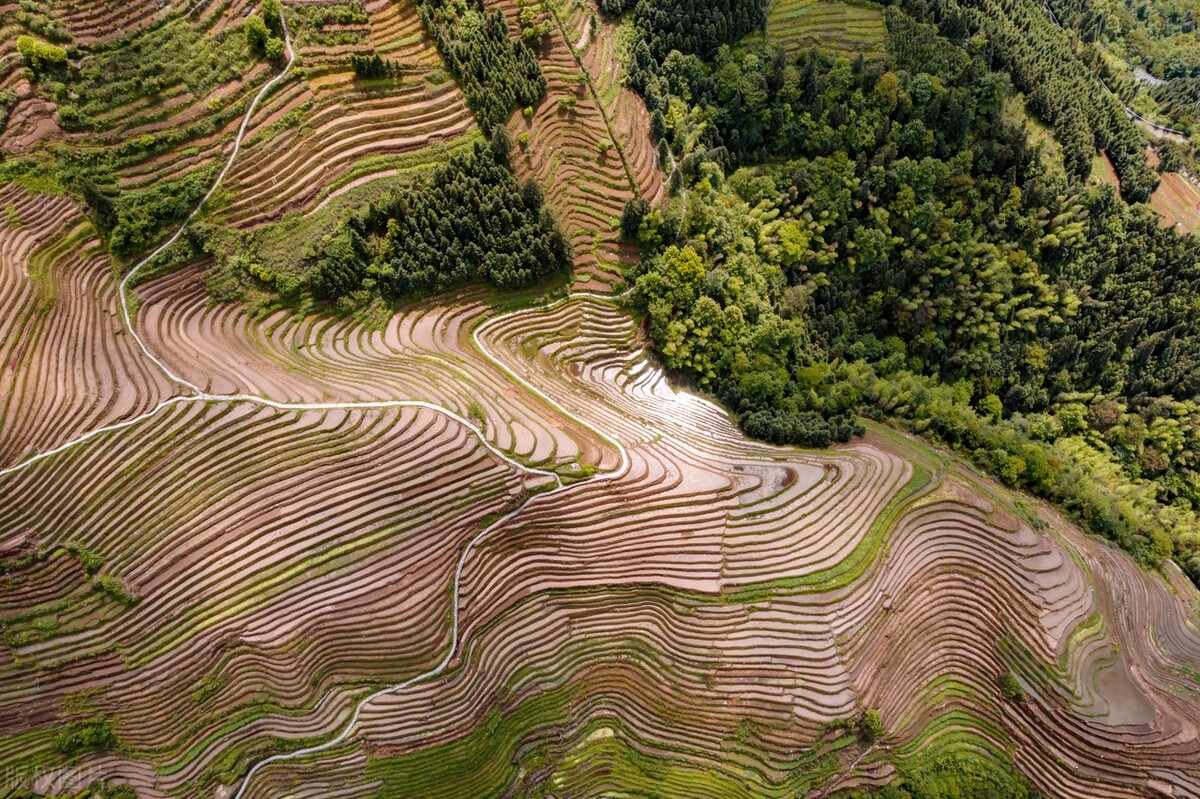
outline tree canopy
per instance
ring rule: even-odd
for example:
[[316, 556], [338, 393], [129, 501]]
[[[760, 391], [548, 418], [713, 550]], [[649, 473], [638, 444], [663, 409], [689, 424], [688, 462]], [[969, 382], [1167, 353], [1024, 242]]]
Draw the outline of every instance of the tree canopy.
[[352, 215], [337, 231], [316, 243], [309, 257], [311, 268], [308, 283], [315, 297], [333, 301], [357, 292], [392, 299], [442, 291], [480, 279], [500, 289], [524, 287], [570, 268], [570, 247], [538, 191], [521, 187], [495, 149], [479, 143], [468, 153], [456, 156], [414, 185]]
[[485, 10], [481, 0], [420, 0], [418, 8], [423, 23], [432, 36], [448, 68], [462, 89], [469, 105], [486, 133], [505, 122], [512, 111], [519, 107], [535, 105], [545, 93], [546, 81], [536, 56], [526, 41], [509, 37], [508, 25], [499, 9]]

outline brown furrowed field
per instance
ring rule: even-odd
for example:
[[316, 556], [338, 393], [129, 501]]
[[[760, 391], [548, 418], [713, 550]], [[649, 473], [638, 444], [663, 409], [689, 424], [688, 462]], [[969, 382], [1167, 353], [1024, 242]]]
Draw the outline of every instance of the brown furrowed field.
[[[530, 138], [512, 153], [517, 175], [537, 178], [576, 247], [575, 279], [569, 296], [499, 307], [480, 289], [397, 307], [380, 324], [211, 302], [200, 262], [128, 286], [76, 201], [10, 184], [0, 190], [10, 221], [0, 227], [0, 700], [0, 768], [37, 794], [79, 796], [95, 783], [132, 786], [140, 797], [823, 796], [889, 782], [909, 759], [963, 748], [1011, 757], [1048, 797], [1200, 796], [1200, 594], [1178, 571], [1151, 574], [1041, 505], [1014, 495], [922, 441], [876, 425], [854, 443], [815, 452], [746, 440], [727, 411], [667, 380], [617, 285], [637, 250], [618, 241], [616, 223], [628, 198], [665, 199], [644, 105], [620, 83], [614, 32], [583, 3], [542, 6], [555, 25], [538, 53], [551, 89], [529, 118], [517, 111], [508, 127]], [[151, 184], [199, 164], [229, 165], [216, 213], [232, 227], [257, 228], [291, 213], [308, 214], [474, 133], [474, 120], [407, 2], [365, 2], [367, 22], [338, 29], [404, 63], [401, 79], [370, 86], [352, 78], [340, 46], [296, 42], [295, 62], [237, 84], [246, 105], [210, 137], [121, 174]], [[77, 20], [99, 40], [157, 7], [96, 3]], [[865, 711], [878, 711], [884, 730], [871, 741], [858, 727]], [[1017, 680], [1024, 698], [1004, 698], [1001, 675]], [[199, 2], [194, 17], [228, 12]]]
[[[649, 116], [641, 100], [621, 82], [621, 67], [614, 52], [615, 32], [612, 25], [597, 19], [587, 3], [546, 0], [537, 4], [544, 18], [553, 21], [550, 37], [539, 46], [539, 58], [550, 88], [531, 116], [515, 113], [508, 127], [519, 144], [513, 154], [513, 167], [519, 177], [533, 176], [540, 182], [575, 248], [576, 287], [586, 290], [602, 289], [621, 281], [621, 267], [638, 258], [636, 247], [619, 241], [618, 222], [626, 201], [639, 194], [654, 203], [665, 195], [662, 170], [649, 136]], [[524, 3], [501, 2], [496, 4], [513, 20]]]

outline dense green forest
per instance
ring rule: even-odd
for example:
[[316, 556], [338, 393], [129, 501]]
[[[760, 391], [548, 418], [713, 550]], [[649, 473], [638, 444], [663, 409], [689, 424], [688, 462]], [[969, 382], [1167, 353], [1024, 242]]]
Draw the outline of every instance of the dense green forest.
[[419, 0], [418, 9], [424, 26], [431, 34], [448, 68], [464, 92], [468, 103], [485, 132], [503, 124], [515, 108], [535, 105], [545, 93], [546, 83], [535, 53], [523, 39], [510, 39], [506, 20], [499, 10], [485, 10], [481, 0]]
[[1145, 160], [1145, 138], [1124, 111], [1119, 100], [1095, 80], [1093, 65], [1080, 55], [1071, 37], [1054, 23], [1039, 0], [964, 0], [961, 6], [954, 0], [904, 0], [902, 7], [919, 21], [938, 24], [942, 33], [954, 41], [962, 35], [983, 35], [982, 45], [992, 66], [1010, 74], [1019, 88], [1025, 92], [1033, 112], [1053, 125], [1064, 154], [1065, 166], [1070, 174], [1085, 179], [1090, 171], [1092, 157], [1098, 147], [1107, 151], [1119, 176], [1123, 195], [1131, 201], [1144, 202], [1156, 186], [1156, 177]]
[[634, 24], [640, 35], [640, 43], [648, 47], [650, 55], [660, 60], [673, 50], [696, 54], [702, 57], [710, 57], [720, 45], [738, 40], [764, 23], [767, 3], [763, 0], [640, 0], [634, 10]]
[[[1196, 82], [1200, 75], [1200, 39], [1196, 34], [1193, 5], [1187, 0], [1076, 0], [1050, 0], [1049, 6], [1056, 20], [1064, 27], [1075, 51], [1092, 73], [1098, 76], [1130, 106], [1143, 115], [1185, 131], [1200, 132], [1196, 110], [1200, 94]], [[1157, 79], [1134, 73], [1132, 67], [1142, 67]]]
[[648, 98], [654, 131], [679, 164], [677, 200], [664, 212], [631, 209], [626, 228], [636, 228], [647, 256], [635, 275], [638, 302], [648, 315], [650, 334], [668, 367], [690, 375], [738, 413], [748, 433], [771, 441], [821, 445], [853, 434], [855, 414], [892, 418], [966, 453], [1001, 480], [1057, 501], [1092, 531], [1119, 543], [1148, 564], [1173, 556], [1194, 579], [1200, 579], [1200, 473], [1200, 405], [1200, 242], [1163, 228], [1148, 207], [1126, 205], [1108, 186], [1084, 190], [1077, 176], [1031, 143], [1013, 84], [983, 36], [947, 39], [940, 28], [893, 8], [887, 15], [891, 58], [884, 64], [845, 61], [810, 52], [789, 56], [756, 37], [705, 60], [694, 54], [635, 58], [630, 78]]
[[1195, 36], [1196, 25], [1191, 4], [1177, 0], [1118, 0], [1050, 0], [1050, 6], [1059, 22], [1077, 34], [1082, 42], [1102, 44], [1123, 59], [1143, 66], [1159, 77], [1165, 79], [1200, 76], [1200, 49]]
[[500, 130], [491, 148], [478, 142], [468, 154], [457, 155], [413, 185], [355, 213], [338, 230], [315, 244], [308, 258], [307, 286], [318, 299], [335, 301], [344, 297], [360, 305], [377, 296], [392, 299], [443, 291], [469, 282], [484, 281], [495, 287], [508, 289], [526, 286], [570, 268], [571, 251], [534, 182], [519, 185], [503, 159], [508, 147]]

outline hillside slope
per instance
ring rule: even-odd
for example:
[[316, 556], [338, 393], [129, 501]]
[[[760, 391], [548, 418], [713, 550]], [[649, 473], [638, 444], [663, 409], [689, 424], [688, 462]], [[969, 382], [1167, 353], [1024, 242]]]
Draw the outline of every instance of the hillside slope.
[[[617, 231], [624, 203], [639, 195], [659, 205], [670, 201], [643, 102], [619, 81], [617, 29], [586, 4], [549, 1], [536, 9], [549, 26], [536, 52], [550, 89], [535, 109], [510, 117], [513, 171], [537, 181], [575, 247], [575, 275], [566, 294], [543, 286], [499, 296], [480, 287], [355, 315], [211, 300], [211, 256], [185, 251], [163, 270], [148, 245], [114, 260], [79, 200], [44, 192], [32, 171], [0, 189], [0, 364], [0, 768], [18, 777], [2, 796], [168, 797], [829, 796], [906, 781], [1019, 772], [1048, 797], [1200, 797], [1200, 592], [1177, 570], [1147, 571], [1042, 504], [1007, 490], [928, 442], [872, 423], [865, 437], [820, 452], [747, 440], [729, 412], [669, 380], [619, 284], [639, 253]], [[287, 259], [340, 215], [481, 135], [410, 2], [289, 3], [288, 66], [249, 58], [213, 131], [119, 166], [122, 192], [200, 170], [227, 176], [189, 228], [195, 203], [178, 200], [151, 240], [219, 228]], [[187, 41], [215, 37], [250, 5], [200, 2], [188, 16], [169, 5], [87, 3], [60, 19], [85, 48], [178, 25]], [[397, 61], [396, 75], [357, 79], [348, 56], [371, 49]], [[113, 149], [158, 121], [132, 122], [136, 103], [114, 107]], [[49, 138], [86, 150], [101, 134], [48, 132]], [[207, 119], [209, 103], [180, 89], [180, 107]], [[28, 141], [21, 157], [56, 160], [62, 153]], [[528, 3], [494, 3], [516, 27]]]

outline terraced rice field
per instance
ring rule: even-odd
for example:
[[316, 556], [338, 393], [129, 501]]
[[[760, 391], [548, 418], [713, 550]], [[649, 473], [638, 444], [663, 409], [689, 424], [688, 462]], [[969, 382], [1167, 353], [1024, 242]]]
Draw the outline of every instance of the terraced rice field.
[[816, 47], [839, 54], [850, 56], [879, 54], [886, 33], [880, 7], [870, 3], [855, 3], [838, 0], [774, 0], [768, 12], [767, 36], [786, 49], [793, 51], [809, 47]]
[[[622, 69], [616, 58], [614, 26], [593, 18], [593, 7], [578, 0], [548, 0], [540, 5], [543, 14], [554, 22], [549, 38], [538, 47], [539, 61], [549, 84], [547, 94], [529, 117], [515, 113], [508, 127], [519, 144], [512, 155], [514, 170], [521, 179], [533, 175], [544, 188], [547, 202], [554, 208], [575, 250], [576, 287], [586, 290], [603, 289], [620, 282], [621, 267], [637, 259], [636, 247], [619, 241], [618, 222], [626, 202], [638, 193], [654, 203], [665, 195], [663, 176], [649, 133], [649, 116], [642, 101], [621, 82]], [[497, 3], [516, 28], [521, 4], [505, 0]]]
[[[274, 221], [290, 211], [310, 212], [335, 192], [414, 168], [414, 155], [433, 144], [431, 161], [442, 156], [436, 146], [455, 141], [477, 130], [457, 85], [445, 76], [437, 51], [424, 33], [412, 1], [367, 0], [361, 4], [369, 22], [360, 26], [327, 25], [316, 29], [302, 27], [295, 43], [296, 67], [264, 102], [227, 184], [231, 199], [214, 218], [235, 228], [250, 228]], [[259, 59], [238, 77], [198, 96], [183, 82], [163, 86], [153, 97], [140, 96], [106, 109], [97, 118], [104, 131], [74, 138], [76, 144], [115, 149], [117, 187], [126, 193], [214, 168], [228, 157], [243, 113], [252, 98], [279, 68]], [[119, 33], [136, 43], [148, 40], [197, 41], [197, 52], [213, 45], [255, 7], [251, 0], [200, 0], [188, 3], [115, 3], [93, 0], [89, 3], [51, 5], [50, 11], [84, 48], [103, 45]], [[34, 95], [15, 69], [0, 87], [13, 86], [20, 97], [0, 140], [5, 151], [30, 150], [48, 139], [61, 137], [53, 105]], [[401, 68], [399, 79], [357, 81], [350, 67], [350, 55], [375, 50]], [[350, 44], [332, 44], [318, 37], [341, 33]], [[295, 25], [306, 4], [288, 12]], [[130, 141], [149, 143], [143, 148], [129, 148]]]
[[[1148, 574], [1044, 508], [1034, 509], [920, 442], [877, 427], [862, 441], [817, 453], [746, 441], [722, 408], [669, 384], [619, 294], [576, 290], [568, 297], [501, 312], [470, 292], [400, 309], [377, 329], [342, 318], [260, 314], [207, 301], [198, 264], [140, 284], [130, 305], [91, 228], [69, 200], [3, 188], [18, 223], [0, 227], [0, 497], [0, 765], [40, 793], [79, 792], [96, 780], [133, 785], [141, 797], [306, 797], [554, 795], [815, 796], [888, 781], [907, 758], [961, 746], [1008, 753], [1048, 796], [1200, 796], [1200, 595], [1179, 573]], [[621, 161], [584, 169], [585, 141], [544, 102], [530, 123], [549, 140], [523, 167], [542, 178], [584, 249], [577, 283], [606, 289], [623, 251], [600, 222], [636, 190], [656, 198], [662, 185], [637, 113], [611, 75], [611, 42], [565, 6], [543, 62], [560, 92], [572, 62], [588, 71], [575, 112], [623, 140]], [[334, 91], [305, 145], [264, 147], [271, 122], [307, 102], [290, 64], [274, 93], [261, 89], [224, 149], [230, 215], [250, 223], [273, 212], [253, 196], [267, 176], [281, 176], [275, 202], [309, 206], [307, 151], [361, 135], [333, 110], [345, 91]], [[76, 752], [61, 734], [92, 724], [111, 731], [112, 745]], [[880, 712], [887, 733], [868, 744], [846, 728], [869, 707]], [[1028, 694], [1021, 702], [1002, 699], [996, 678], [1012, 672]], [[567, 213], [591, 194], [610, 196], [595, 218]], [[381, 4], [372, 23], [399, 24]]]
[[[1196, 186], [1191, 177], [1181, 173], [1171, 172], [1159, 173], [1159, 185], [1151, 195], [1150, 205], [1160, 216], [1162, 225], [1173, 228], [1182, 233], [1200, 231], [1200, 187]], [[1160, 157], [1152, 146], [1147, 146], [1146, 152], [1148, 163], [1156, 169], [1160, 163]]]
[[1175, 227], [1181, 231], [1194, 232], [1200, 229], [1200, 190], [1191, 181], [1179, 174], [1169, 172], [1160, 174], [1160, 184], [1151, 197], [1151, 206], [1163, 217], [1163, 224]]
[[[398, 160], [432, 145], [451, 142], [477, 129], [458, 85], [444, 76], [437, 50], [424, 34], [413, 3], [377, 0], [363, 4], [371, 23], [362, 30], [365, 44], [333, 48], [298, 45], [297, 62], [306, 77], [289, 81], [268, 100], [250, 132], [247, 151], [230, 175], [231, 202], [221, 213], [223, 220], [242, 229], [276, 220], [289, 211], [309, 211], [353, 181], [356, 186], [396, 174]], [[400, 80], [358, 82], [349, 68], [350, 53], [366, 51], [368, 44], [387, 58], [403, 66]], [[374, 166], [362, 169], [360, 162], [369, 156]]]
[[[866, 441], [820, 454], [747, 443], [717, 407], [670, 386], [644, 352], [633, 322], [617, 301], [583, 295], [554, 305], [498, 315], [470, 299], [398, 313], [382, 332], [328, 319], [250, 318], [237, 307], [208, 308], [193, 276], [182, 272], [144, 287], [137, 328], [170, 368], [211, 393], [239, 393], [326, 406], [277, 408], [247, 399], [186, 402], [1, 477], [6, 551], [48, 553], [5, 579], [1, 760], [44, 768], [43, 786], [70, 787], [73, 773], [37, 731], [81, 710], [113, 719], [123, 750], [86, 758], [87, 773], [132, 782], [144, 796], [203, 795], [235, 780], [257, 753], [335, 738], [365, 693], [433, 671], [428, 679], [367, 701], [349, 737], [317, 756], [274, 763], [258, 771], [244, 796], [398, 795], [476, 796], [527, 790], [534, 780], [571, 785], [582, 794], [635, 790], [644, 778], [629, 763], [652, 757], [672, 772], [680, 796], [697, 785], [728, 795], [760, 796], [812, 789], [886, 779], [895, 753], [968, 735], [1007, 747], [1051, 795], [1139, 796], [1152, 784], [1194, 792], [1200, 764], [1195, 742], [1200, 638], [1188, 618], [1196, 595], [1180, 577], [1155, 578], [1056, 519], [1051, 533], [1036, 533], [994, 488], [915, 443], [876, 430]], [[889, 729], [885, 749], [829, 736], [825, 724], [877, 707]], [[67, 547], [93, 553], [137, 602], [127, 607], [99, 591]], [[1020, 676], [1031, 696], [1017, 705], [999, 699], [993, 678], [1009, 669]], [[382, 397], [427, 401], [461, 413], [451, 416], [428, 407], [335, 408]], [[798, 756], [820, 766], [794, 770]]]

